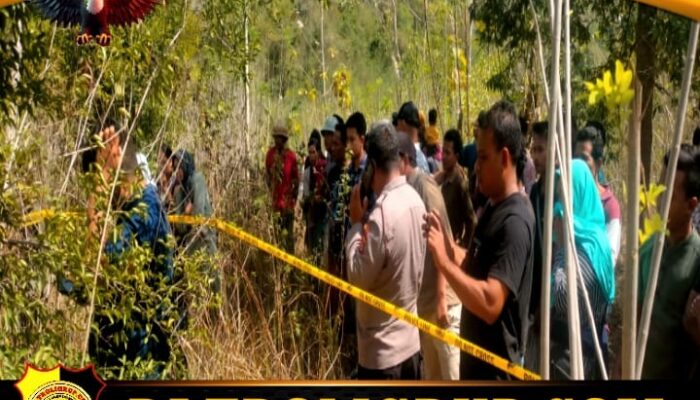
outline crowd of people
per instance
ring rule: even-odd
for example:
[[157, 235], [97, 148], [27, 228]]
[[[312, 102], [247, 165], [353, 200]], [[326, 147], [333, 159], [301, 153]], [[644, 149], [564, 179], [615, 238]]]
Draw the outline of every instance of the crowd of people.
[[[540, 332], [540, 302], [542, 278], [545, 187], [549, 122], [526, 120], [510, 102], [501, 101], [479, 114], [473, 130], [474, 141], [464, 146], [461, 132], [450, 128], [442, 136], [437, 126], [437, 110], [429, 110], [428, 118], [409, 100], [388, 120], [377, 121], [368, 130], [364, 115], [356, 111], [345, 122], [340, 115], [329, 115], [320, 131], [313, 130], [308, 142], [308, 154], [303, 161], [286, 146], [289, 131], [281, 124], [274, 128], [275, 146], [268, 151], [266, 169], [281, 238], [294, 229], [282, 216], [292, 215], [297, 201], [301, 203], [306, 227], [305, 246], [314, 261], [349, 282], [434, 323], [518, 365], [538, 371], [540, 336], [550, 335], [551, 378], [570, 379], [569, 327], [564, 214], [560, 170], [557, 163], [553, 230], [551, 332]], [[581, 331], [585, 379], [598, 379], [615, 369], [608, 361], [611, 310], [616, 298], [615, 266], [620, 262], [622, 221], [620, 205], [604, 174], [606, 134], [604, 124], [592, 120], [574, 134], [574, 159], [570, 167], [574, 258], [580, 275], [579, 292]], [[669, 189], [671, 209], [643, 371], [643, 378], [700, 379], [700, 206], [700, 128], [696, 130], [692, 145], [682, 145], [674, 187]], [[422, 333], [415, 327], [360, 302], [349, 308], [336, 301], [331, 311], [353, 321], [357, 355], [356, 376], [361, 379], [506, 379], [506, 373]], [[640, 312], [648, 279], [654, 237], [640, 248]], [[593, 315], [592, 325], [584, 305], [584, 287]], [[596, 342], [603, 351], [604, 364], [602, 368], [596, 356]], [[282, 241], [288, 251], [294, 251], [293, 243]], [[295, 166], [304, 163], [301, 175]]]
[[[345, 120], [338, 115], [328, 115], [321, 128], [311, 133], [303, 160], [288, 146], [289, 128], [281, 123], [272, 128], [274, 143], [265, 156], [265, 168], [278, 243], [289, 253], [295, 253], [295, 211], [299, 205], [303, 213], [305, 250], [317, 265], [361, 288], [446, 329], [518, 365], [537, 371], [540, 337], [549, 334], [552, 379], [569, 379], [568, 312], [564, 211], [560, 181], [561, 172], [557, 166], [553, 232], [551, 332], [540, 332], [540, 300], [543, 264], [544, 181], [547, 165], [548, 121], [531, 122], [519, 116], [513, 104], [502, 100], [480, 113], [473, 127], [474, 142], [464, 145], [462, 133], [455, 129], [439, 133], [436, 110], [429, 110], [427, 119], [410, 100], [388, 119], [368, 125], [363, 113], [355, 112]], [[156, 276], [154, 287], [183, 279], [172, 269], [174, 252], [217, 254], [217, 235], [211, 228], [169, 225], [167, 214], [210, 217], [213, 211], [207, 183], [190, 152], [159, 145], [157, 174], [152, 176], [144, 156], [125, 131], [110, 121], [99, 130], [101, 143], [84, 153], [83, 171], [101, 174], [104, 182], [113, 182], [116, 173], [121, 173], [112, 201], [118, 228], [117, 235], [99, 235], [102, 214], [95, 200], [109, 189], [103, 185], [87, 200], [91, 234], [102, 239], [107, 261], [114, 264], [133, 243], [153, 250], [145, 268]], [[690, 144], [683, 144], [676, 166], [664, 158], [664, 168], [676, 168], [675, 185], [667, 190], [671, 205], [642, 377], [688, 379], [700, 377], [700, 211], [700, 127]], [[616, 299], [615, 265], [621, 263], [621, 208], [604, 174], [606, 133], [603, 125], [592, 120], [575, 135], [575, 158], [570, 167], [573, 235], [576, 263], [592, 309], [593, 325], [582, 306], [580, 315], [585, 379], [602, 377], [595, 349], [598, 342], [607, 360], [610, 311]], [[421, 332], [412, 325], [332, 290], [326, 293], [328, 314], [342, 319], [340, 336], [354, 341], [351, 376], [360, 379], [507, 379], [505, 372]], [[147, 315], [134, 310], [129, 327], [111, 317], [108, 303], [96, 307], [89, 348], [91, 357], [102, 368], [117, 368], [126, 360], [150, 359], [166, 363], [172, 350], [161, 320], [166, 314]], [[640, 247], [640, 310], [650, 273], [653, 237]], [[59, 291], [86, 303], [86, 292], [68, 277], [59, 277]], [[220, 269], [206, 261], [201, 267], [213, 294], [221, 290]], [[179, 327], [187, 324], [187, 304], [176, 301]], [[583, 305], [583, 289], [578, 292]]]

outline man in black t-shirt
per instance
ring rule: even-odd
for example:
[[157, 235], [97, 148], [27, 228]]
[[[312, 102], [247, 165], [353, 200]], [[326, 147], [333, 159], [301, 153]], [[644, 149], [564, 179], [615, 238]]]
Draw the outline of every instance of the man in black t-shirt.
[[[524, 146], [517, 114], [512, 104], [501, 100], [492, 106], [487, 115], [486, 127], [478, 138], [476, 171], [480, 191], [488, 197], [489, 201], [478, 223], [472, 244], [466, 253], [445, 235], [440, 218], [432, 209], [426, 218], [425, 233], [434, 262], [445, 276], [463, 304], [461, 336], [470, 341], [516, 364], [522, 364], [527, 332], [530, 324], [529, 307], [532, 284], [532, 263], [534, 224], [534, 215], [528, 199], [519, 192], [517, 173], [518, 165], [525, 162]], [[462, 353], [460, 372], [461, 379], [508, 379], [505, 373], [469, 355]]]

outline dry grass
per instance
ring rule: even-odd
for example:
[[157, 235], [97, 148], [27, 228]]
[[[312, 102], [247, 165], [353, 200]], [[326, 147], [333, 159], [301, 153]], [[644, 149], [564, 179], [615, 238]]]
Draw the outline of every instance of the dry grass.
[[[327, 287], [255, 250], [219, 233], [216, 264], [221, 270], [223, 291], [220, 304], [214, 308], [206, 305], [212, 299], [198, 298], [193, 301], [189, 329], [175, 332], [174, 342], [178, 344], [186, 360], [186, 369], [174, 372], [171, 377], [198, 379], [324, 379], [341, 378], [339, 346], [335, 333], [338, 322], [327, 317], [324, 306]], [[195, 154], [198, 168], [205, 174], [213, 203], [215, 217], [233, 222], [265, 240], [276, 242], [269, 209], [270, 201], [263, 179], [263, 155], [271, 140], [268, 133], [271, 117], [257, 117], [250, 132], [250, 153], [245, 152], [240, 116], [234, 113], [219, 121], [209, 130], [203, 132], [197, 124], [197, 117], [207, 105], [192, 101], [184, 105], [178, 125], [183, 128], [176, 132], [165, 129], [148, 142], [141, 141], [140, 145], [148, 155], [153, 169], [160, 140], [169, 141], [174, 148], [186, 148]], [[78, 209], [84, 208], [87, 194], [81, 192], [77, 179], [78, 160], [70, 171], [70, 157], [56, 156], [74, 151], [76, 134], [70, 121], [53, 121], [33, 120], [19, 136], [18, 147], [37, 141], [43, 144], [33, 163], [29, 181], [42, 188], [43, 193], [32, 207], [36, 209], [51, 207]], [[84, 338], [86, 311], [56, 293], [54, 282], [46, 282], [50, 300], [47, 307], [56, 312], [68, 312], [66, 325], [76, 328], [64, 335], [65, 353], [80, 352]], [[305, 257], [302, 222], [296, 219], [296, 253]], [[240, 90], [221, 91], [234, 109], [241, 104]], [[315, 126], [314, 116], [320, 116], [320, 110], [305, 116], [302, 126]], [[69, 184], [64, 195], [55, 196], [67, 176]], [[300, 136], [289, 141], [293, 148], [306, 141]], [[90, 260], [85, 267], [92, 268], [95, 262]], [[3, 371], [3, 378], [13, 378]], [[53, 135], [41, 135], [47, 130]]]

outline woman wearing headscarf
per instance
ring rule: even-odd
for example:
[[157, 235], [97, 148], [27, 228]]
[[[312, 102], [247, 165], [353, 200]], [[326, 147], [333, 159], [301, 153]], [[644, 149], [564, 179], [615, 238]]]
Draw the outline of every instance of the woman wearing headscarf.
[[[584, 294], [579, 282], [578, 287], [584, 369], [584, 375], [586, 379], [600, 378], [600, 369], [595, 350], [595, 340], [600, 340], [608, 306], [613, 302], [615, 294], [615, 282], [611, 249], [606, 233], [604, 212], [595, 182], [586, 163], [580, 160], [573, 160], [571, 165], [572, 179], [572, 201], [574, 238], [579, 268], [578, 272], [582, 277], [592, 309], [598, 338], [594, 338], [586, 310]], [[559, 195], [555, 207], [555, 250], [552, 271], [551, 355], [551, 375], [553, 379], [570, 379], [569, 347], [568, 328], [569, 324], [566, 264], [566, 250], [563, 246], [563, 209]]]

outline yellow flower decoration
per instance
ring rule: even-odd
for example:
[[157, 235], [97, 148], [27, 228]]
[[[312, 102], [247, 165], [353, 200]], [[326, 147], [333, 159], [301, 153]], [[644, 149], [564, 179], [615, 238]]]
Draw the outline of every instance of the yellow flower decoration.
[[298, 136], [302, 135], [302, 128], [301, 123], [298, 118], [289, 116], [288, 121], [288, 125], [290, 129], [290, 133], [294, 136]]
[[631, 86], [633, 75], [632, 71], [625, 69], [624, 65], [620, 60], [616, 60], [614, 80], [611, 70], [605, 70], [602, 79], [598, 78], [595, 83], [589, 82], [583, 82], [589, 94], [588, 101], [590, 105], [594, 105], [604, 99], [607, 108], [611, 109], [625, 105], [631, 101], [634, 96], [634, 91]]
[[664, 232], [664, 225], [660, 215], [655, 213], [652, 217], [644, 220], [644, 229], [639, 231], [639, 238], [640, 244], [644, 243], [652, 237], [655, 233], [660, 232]]
[[666, 190], [666, 186], [659, 184], [651, 184], [648, 190], [642, 188], [640, 192], [640, 207], [654, 213], [650, 218], [645, 218], [643, 222], [643, 230], [639, 230], [639, 239], [641, 245], [657, 232], [663, 232], [664, 230], [663, 222], [660, 215], [655, 210], [659, 196]]
[[653, 209], [656, 207], [658, 198], [665, 190], [665, 186], [660, 184], [651, 184], [649, 190], [642, 189], [640, 193], [640, 204], [641, 208]]
[[338, 102], [339, 107], [346, 109], [350, 108], [352, 104], [352, 97], [350, 93], [350, 89], [351, 75], [344, 65], [337, 70], [332, 74], [333, 82], [333, 92]]

